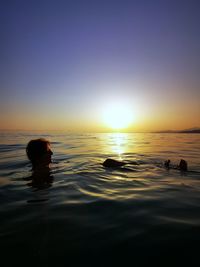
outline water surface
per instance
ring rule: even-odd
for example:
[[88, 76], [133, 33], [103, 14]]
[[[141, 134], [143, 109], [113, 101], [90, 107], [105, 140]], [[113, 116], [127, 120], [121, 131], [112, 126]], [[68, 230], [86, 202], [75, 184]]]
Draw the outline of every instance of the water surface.
[[[132, 267], [152, 264], [160, 266], [180, 266], [183, 262], [191, 266], [196, 266], [198, 258], [198, 251], [200, 239], [200, 134], [85, 134], [10, 132], [1, 132], [0, 137], [0, 241], [0, 247], [6, 266], [114, 266], [119, 263], [127, 266], [126, 262], [131, 262]], [[25, 148], [28, 141], [40, 137], [44, 137], [52, 142], [53, 161], [47, 182], [43, 185], [37, 186], [31, 180], [31, 166], [25, 155]], [[166, 170], [163, 166], [164, 160], [170, 159], [174, 164], [178, 164], [181, 158], [187, 160], [190, 169], [187, 173], [176, 170]], [[106, 169], [101, 164], [107, 157], [126, 161], [127, 165], [120, 169]]]

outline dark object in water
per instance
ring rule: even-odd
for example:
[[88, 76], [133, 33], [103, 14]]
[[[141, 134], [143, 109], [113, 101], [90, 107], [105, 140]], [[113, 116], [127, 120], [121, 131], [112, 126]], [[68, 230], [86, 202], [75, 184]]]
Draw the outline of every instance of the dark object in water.
[[182, 159], [180, 161], [179, 165], [172, 165], [170, 160], [169, 159], [164, 162], [164, 166], [168, 169], [177, 169], [183, 171], [188, 171], [188, 165], [186, 161]]
[[124, 166], [126, 163], [112, 159], [107, 159], [103, 162], [103, 166], [106, 167], [110, 167], [111, 168]]
[[188, 169], [188, 165], [186, 161], [182, 159], [181, 160], [178, 166], [178, 168], [182, 171], [187, 171]]
[[170, 168], [170, 163], [171, 161], [169, 159], [164, 162], [164, 166], [168, 169]]

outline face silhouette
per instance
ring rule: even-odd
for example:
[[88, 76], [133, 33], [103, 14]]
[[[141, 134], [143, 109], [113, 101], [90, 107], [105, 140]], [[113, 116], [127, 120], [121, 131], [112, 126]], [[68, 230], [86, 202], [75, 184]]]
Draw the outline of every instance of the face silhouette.
[[42, 156], [41, 155], [40, 162], [42, 166], [48, 166], [52, 161], [51, 162], [51, 157], [53, 153], [49, 144], [48, 144], [46, 148], [46, 150]]
[[41, 156], [40, 154], [40, 156], [36, 162], [35, 167], [36, 169], [40, 169], [44, 168], [49, 167], [49, 165], [52, 161], [51, 162], [51, 157], [53, 153], [49, 144], [47, 144], [46, 148], [42, 154]]

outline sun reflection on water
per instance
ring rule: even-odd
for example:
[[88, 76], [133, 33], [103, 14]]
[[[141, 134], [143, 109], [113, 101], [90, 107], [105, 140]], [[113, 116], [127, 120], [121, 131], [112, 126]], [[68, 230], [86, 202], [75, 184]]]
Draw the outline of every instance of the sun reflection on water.
[[125, 133], [111, 133], [113, 134], [109, 134], [108, 137], [107, 148], [106, 148], [110, 153], [111, 151], [115, 154], [116, 154], [119, 160], [123, 160], [123, 154], [127, 152], [128, 144], [128, 135]]

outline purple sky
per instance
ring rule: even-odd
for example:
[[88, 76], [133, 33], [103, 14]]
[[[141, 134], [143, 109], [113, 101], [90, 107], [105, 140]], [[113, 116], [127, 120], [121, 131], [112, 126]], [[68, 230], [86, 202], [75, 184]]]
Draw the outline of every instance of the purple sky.
[[[172, 124], [172, 128], [179, 122], [182, 115], [185, 119], [185, 124], [181, 122], [177, 128], [182, 127], [196, 126], [200, 120], [200, 80], [199, 76], [200, 64], [200, 2], [192, 0], [185, 1], [155, 0], [110, 1], [106, 0], [96, 1], [78, 0], [54, 1], [48, 0], [8, 1], [1, 1], [0, 15], [1, 39], [0, 56], [1, 120], [1, 128], [24, 128], [32, 122], [32, 129], [39, 128], [43, 125], [50, 129], [74, 127], [81, 121], [86, 128], [95, 123], [104, 104], [116, 98], [126, 100], [137, 109], [138, 117], [141, 114], [141, 129], [145, 129], [145, 122], [148, 130], [158, 126], [161, 119], [166, 119], [165, 115], [173, 111], [175, 118]], [[150, 113], [155, 117], [155, 125], [142, 120], [144, 116]], [[169, 121], [166, 127], [170, 127]]]

